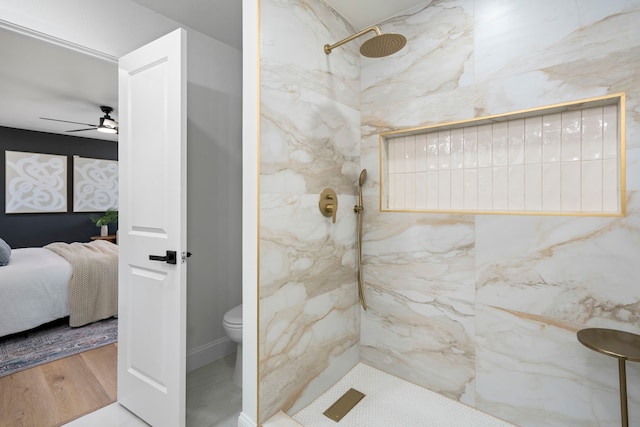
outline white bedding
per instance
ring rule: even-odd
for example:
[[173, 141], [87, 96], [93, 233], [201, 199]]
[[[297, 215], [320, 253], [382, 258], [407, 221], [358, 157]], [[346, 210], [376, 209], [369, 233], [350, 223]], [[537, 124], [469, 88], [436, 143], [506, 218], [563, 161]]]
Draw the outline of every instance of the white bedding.
[[72, 274], [72, 265], [62, 257], [45, 248], [32, 247], [12, 250], [9, 264], [0, 268], [0, 336], [27, 330], [59, 318], [69, 316], [68, 289], [68, 284]]

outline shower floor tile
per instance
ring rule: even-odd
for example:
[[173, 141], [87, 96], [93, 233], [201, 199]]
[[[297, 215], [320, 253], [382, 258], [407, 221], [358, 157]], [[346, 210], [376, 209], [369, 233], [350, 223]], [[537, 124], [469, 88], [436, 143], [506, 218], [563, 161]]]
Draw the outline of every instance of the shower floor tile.
[[[378, 370], [360, 362], [341, 380], [309, 405], [294, 415], [293, 419], [306, 427], [387, 427], [391, 426], [416, 427], [447, 427], [481, 425], [485, 427], [512, 427], [513, 425], [473, 408]], [[336, 422], [323, 415], [324, 411], [350, 388], [355, 388], [366, 395], [340, 422]]]

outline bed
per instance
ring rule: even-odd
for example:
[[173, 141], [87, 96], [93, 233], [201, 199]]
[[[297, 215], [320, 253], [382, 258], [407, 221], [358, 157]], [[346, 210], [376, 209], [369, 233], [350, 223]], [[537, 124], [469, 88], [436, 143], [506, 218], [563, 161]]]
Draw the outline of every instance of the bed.
[[79, 326], [117, 315], [117, 270], [118, 246], [106, 241], [98, 240], [88, 243], [54, 243], [41, 247], [32, 247], [12, 250], [8, 264], [0, 267], [0, 337], [30, 329], [51, 321], [68, 316], [70, 326]]

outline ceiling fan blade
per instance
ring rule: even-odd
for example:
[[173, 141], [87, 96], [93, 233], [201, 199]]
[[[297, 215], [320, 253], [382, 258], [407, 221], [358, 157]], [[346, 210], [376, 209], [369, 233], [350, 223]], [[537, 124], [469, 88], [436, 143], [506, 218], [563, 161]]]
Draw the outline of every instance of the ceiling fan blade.
[[53, 121], [63, 122], [68, 123], [77, 124], [96, 127], [98, 126], [94, 124], [92, 124], [83, 123], [79, 122], [69, 121], [57, 119], [42, 117], [39, 118], [41, 119]]
[[77, 132], [82, 131], [95, 130], [98, 128], [96, 127], [91, 127], [93, 128], [79, 129], [65, 131], [68, 132]]

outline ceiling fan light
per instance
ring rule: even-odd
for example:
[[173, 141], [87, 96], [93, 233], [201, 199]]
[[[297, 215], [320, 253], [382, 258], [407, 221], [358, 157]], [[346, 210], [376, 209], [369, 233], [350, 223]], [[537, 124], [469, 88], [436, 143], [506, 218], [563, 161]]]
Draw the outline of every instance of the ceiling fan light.
[[106, 133], [113, 134], [117, 133], [117, 130], [118, 129], [101, 126], [96, 129], [96, 130], [100, 132]]
[[113, 134], [117, 133], [117, 123], [113, 120], [109, 118], [104, 117], [100, 119], [100, 124], [97, 128], [97, 130], [104, 133], [108, 133]]

